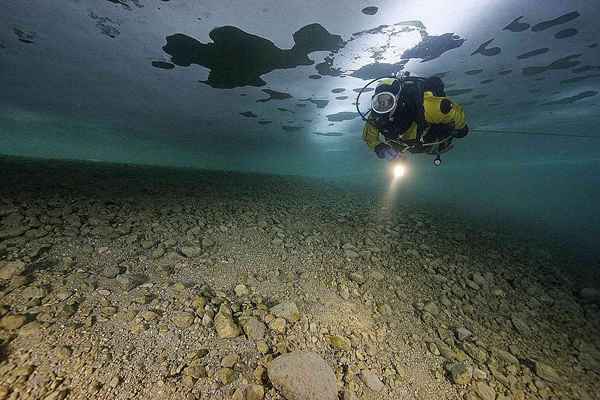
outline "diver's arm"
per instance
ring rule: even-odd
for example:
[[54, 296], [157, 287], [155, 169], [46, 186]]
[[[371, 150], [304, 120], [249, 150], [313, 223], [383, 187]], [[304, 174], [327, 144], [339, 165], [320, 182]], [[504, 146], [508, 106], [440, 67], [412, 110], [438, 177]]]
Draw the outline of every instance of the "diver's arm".
[[363, 139], [366, 143], [370, 150], [375, 150], [375, 147], [380, 144], [379, 136], [379, 132], [377, 128], [373, 126], [370, 122], [366, 122], [364, 126], [362, 135]]
[[424, 98], [425, 113], [426, 121], [432, 124], [443, 124], [452, 125], [457, 130], [463, 130], [466, 126], [466, 117], [463, 108], [458, 104], [445, 97], [437, 97], [432, 95], [431, 92], [426, 92]]

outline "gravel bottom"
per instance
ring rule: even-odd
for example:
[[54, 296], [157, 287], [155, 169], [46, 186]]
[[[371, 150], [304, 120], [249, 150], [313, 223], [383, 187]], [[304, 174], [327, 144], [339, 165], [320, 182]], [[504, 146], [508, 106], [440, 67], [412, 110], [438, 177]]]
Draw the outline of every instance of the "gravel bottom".
[[[0, 399], [283, 399], [295, 382], [311, 375], [309, 366], [293, 364], [290, 382], [271, 383], [272, 362], [285, 353], [313, 352], [325, 362], [323, 368], [335, 378], [312, 376], [315, 387], [326, 387], [342, 399], [598, 399], [600, 391], [600, 295], [597, 275], [543, 243], [514, 240], [509, 234], [482, 229], [426, 210], [383, 205], [380, 194], [351, 190], [335, 183], [299, 178], [82, 163], [0, 158], [0, 385]], [[301, 399], [319, 399], [306, 392]]]

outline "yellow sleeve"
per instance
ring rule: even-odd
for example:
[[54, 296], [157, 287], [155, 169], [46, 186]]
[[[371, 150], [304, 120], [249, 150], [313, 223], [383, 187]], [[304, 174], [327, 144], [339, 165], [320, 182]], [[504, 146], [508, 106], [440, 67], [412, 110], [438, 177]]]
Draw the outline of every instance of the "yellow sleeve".
[[366, 122], [364, 126], [362, 135], [363, 139], [366, 143], [370, 150], [374, 150], [376, 146], [380, 143], [379, 137], [379, 133], [378, 129], [368, 122]]
[[461, 129], [465, 127], [466, 123], [466, 117], [462, 107], [458, 104], [445, 97], [436, 97], [430, 92], [425, 92], [424, 97], [425, 118], [428, 123], [433, 124], [446, 124], [453, 125], [455, 129]]

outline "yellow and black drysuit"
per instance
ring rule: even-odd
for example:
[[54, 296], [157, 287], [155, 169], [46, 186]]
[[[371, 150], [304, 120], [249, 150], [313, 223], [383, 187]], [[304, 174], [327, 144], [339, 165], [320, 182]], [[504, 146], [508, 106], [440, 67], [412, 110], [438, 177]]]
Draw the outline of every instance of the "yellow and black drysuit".
[[[422, 114], [422, 131], [421, 136], [429, 143], [452, 136], [460, 138], [466, 136], [468, 129], [465, 118], [465, 114], [462, 107], [445, 96], [443, 84], [439, 78], [435, 78], [442, 88], [429, 88], [425, 84], [422, 96], [423, 105]], [[387, 125], [383, 130], [374, 118], [374, 113], [371, 114], [363, 129], [363, 139], [371, 150], [377, 151], [377, 147], [385, 145], [399, 150], [404, 147], [399, 143], [408, 143], [417, 144], [409, 151], [414, 152], [427, 152], [418, 142], [418, 111], [410, 109], [410, 104], [406, 108], [406, 101], [404, 107], [400, 107], [394, 111], [392, 122], [386, 121]], [[391, 78], [382, 81], [381, 86], [390, 87], [395, 81]]]

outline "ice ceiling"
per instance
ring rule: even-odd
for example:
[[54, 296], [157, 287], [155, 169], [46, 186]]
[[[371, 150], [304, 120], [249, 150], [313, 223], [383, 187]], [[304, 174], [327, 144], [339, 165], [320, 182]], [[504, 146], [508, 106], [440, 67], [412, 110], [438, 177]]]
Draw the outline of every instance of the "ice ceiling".
[[[360, 139], [362, 123], [355, 111], [356, 92], [371, 78], [403, 70], [419, 75], [440, 75], [446, 83], [448, 95], [465, 106], [472, 128], [595, 136], [600, 119], [600, 9], [594, 1], [457, 0], [453, 1], [327, 1], [321, 0], [281, 1], [97, 0], [4, 0], [0, 14], [0, 153], [50, 157], [120, 161], [310, 175], [358, 174], [379, 165]], [[600, 158], [596, 139], [473, 133], [446, 157], [453, 164], [483, 163], [570, 162]], [[361, 98], [363, 108], [367, 106], [368, 95]]]

